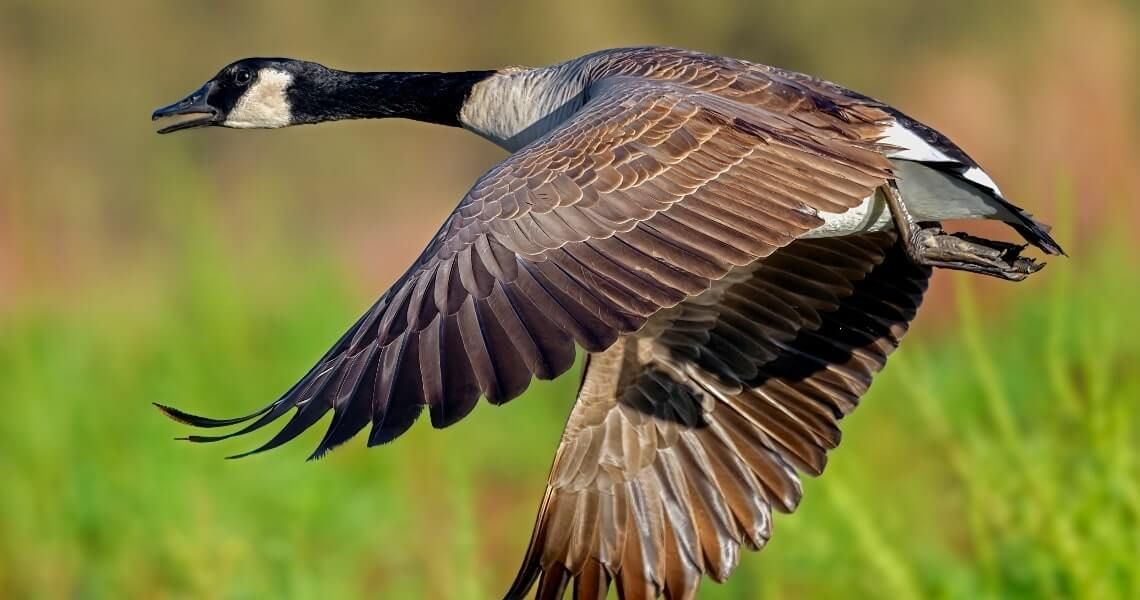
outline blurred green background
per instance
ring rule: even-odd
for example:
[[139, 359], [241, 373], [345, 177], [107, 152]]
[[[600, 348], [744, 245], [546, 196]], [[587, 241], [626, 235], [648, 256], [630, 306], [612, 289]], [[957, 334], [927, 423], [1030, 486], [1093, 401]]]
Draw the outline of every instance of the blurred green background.
[[0, 534], [0, 598], [495, 598], [504, 591], [522, 554], [576, 378], [541, 384], [505, 407], [482, 406], [463, 423], [441, 432], [421, 423], [397, 443], [368, 452], [360, 439], [317, 464], [301, 462], [321, 432], [269, 454], [231, 463], [220, 457], [254, 446], [256, 438], [197, 448], [170, 440], [187, 430], [159, 416], [151, 401], [222, 416], [246, 413], [288, 388], [412, 259], [472, 181], [503, 153], [465, 132], [402, 122], [363, 122], [269, 132], [198, 131], [159, 139], [147, 119], [152, 108], [180, 98], [232, 59], [252, 55], [293, 55], [352, 70], [452, 70], [555, 62], [599, 48], [650, 43], [689, 47], [812, 72], [879, 97], [944, 130], [982, 162], [1016, 202], [1053, 224], [1070, 255], [1020, 286], [940, 273], [912, 334], [852, 417], [825, 477], [808, 482], [800, 511], [777, 519], [775, 537], [765, 552], [747, 555], [728, 585], [705, 584], [702, 598], [1140, 598], [1140, 289], [1135, 232], [1140, 194], [1140, 3], [1130, 0], [887, 1], [773, 0], [506, 2], [370, 2], [355, 6], [274, 3], [0, 0]]

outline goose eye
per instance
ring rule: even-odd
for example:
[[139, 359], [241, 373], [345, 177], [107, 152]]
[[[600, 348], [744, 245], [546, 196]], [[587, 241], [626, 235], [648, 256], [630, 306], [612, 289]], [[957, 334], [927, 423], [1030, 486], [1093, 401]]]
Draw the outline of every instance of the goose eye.
[[234, 80], [237, 85], [241, 86], [245, 86], [251, 81], [252, 77], [251, 73], [247, 70], [243, 69], [240, 69], [235, 72], [234, 76]]

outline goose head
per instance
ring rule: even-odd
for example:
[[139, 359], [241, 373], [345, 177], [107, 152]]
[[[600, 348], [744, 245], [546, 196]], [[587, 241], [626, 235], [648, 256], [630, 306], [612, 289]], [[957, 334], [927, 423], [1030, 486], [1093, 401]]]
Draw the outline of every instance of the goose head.
[[159, 129], [160, 134], [198, 127], [215, 126], [243, 129], [278, 128], [305, 122], [314, 122], [316, 115], [305, 114], [303, 97], [335, 78], [333, 71], [315, 63], [281, 58], [247, 58], [227, 65], [198, 89], [180, 101], [153, 111], [152, 120], [179, 118], [176, 122]]

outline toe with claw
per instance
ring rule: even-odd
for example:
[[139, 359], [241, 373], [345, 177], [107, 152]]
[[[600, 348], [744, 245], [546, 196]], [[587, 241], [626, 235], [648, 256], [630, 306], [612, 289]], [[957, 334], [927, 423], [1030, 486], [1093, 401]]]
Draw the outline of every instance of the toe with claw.
[[982, 274], [1013, 281], [1019, 281], [1042, 269], [1045, 265], [1020, 254], [1026, 246], [980, 238], [962, 233], [947, 233], [937, 226], [915, 230], [908, 244], [908, 253], [915, 262], [933, 267], [949, 268]]
[[922, 225], [915, 222], [907, 210], [896, 185], [892, 182], [885, 187], [887, 202], [902, 244], [911, 260], [921, 265], [967, 271], [1013, 281], [1019, 281], [1042, 269], [1045, 265], [1020, 254], [1027, 246], [981, 238], [963, 233], [947, 233], [937, 224]]

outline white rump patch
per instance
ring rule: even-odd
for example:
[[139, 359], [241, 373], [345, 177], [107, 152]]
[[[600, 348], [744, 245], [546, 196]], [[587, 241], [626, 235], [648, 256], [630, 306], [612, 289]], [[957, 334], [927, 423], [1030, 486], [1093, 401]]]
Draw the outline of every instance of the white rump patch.
[[235, 128], [278, 128], [290, 125], [292, 121], [291, 109], [286, 93], [293, 80], [292, 74], [277, 69], [263, 68], [258, 73], [256, 80], [239, 99], [227, 116], [224, 126]]
[[914, 132], [895, 121], [886, 131], [885, 137], [879, 142], [900, 148], [887, 154], [888, 157], [922, 162], [958, 162], [926, 142]]
[[978, 184], [992, 190], [994, 194], [1000, 197], [1004, 197], [997, 185], [990, 176], [981, 169], [977, 167], [972, 167], [963, 173], [963, 178]]

